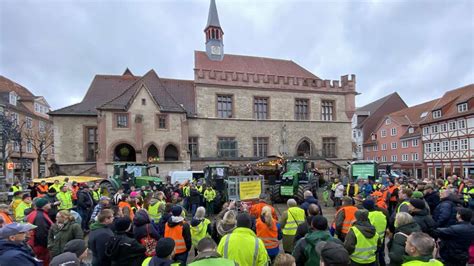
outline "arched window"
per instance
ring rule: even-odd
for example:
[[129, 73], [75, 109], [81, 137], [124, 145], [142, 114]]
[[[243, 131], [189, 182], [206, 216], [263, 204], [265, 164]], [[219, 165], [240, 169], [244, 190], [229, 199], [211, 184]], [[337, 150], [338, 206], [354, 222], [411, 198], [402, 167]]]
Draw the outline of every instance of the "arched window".
[[124, 143], [117, 145], [114, 150], [114, 161], [122, 161], [135, 162], [136, 160], [136, 154], [135, 150], [131, 145]]
[[306, 140], [302, 140], [298, 146], [297, 151], [297, 156], [310, 156], [311, 154], [311, 147], [310, 143]]
[[147, 151], [147, 161], [150, 163], [155, 163], [160, 161], [159, 151], [155, 145], [150, 145], [150, 146]]
[[178, 150], [175, 145], [170, 144], [165, 148], [164, 155], [164, 160], [167, 161], [175, 161], [179, 160], [179, 154]]

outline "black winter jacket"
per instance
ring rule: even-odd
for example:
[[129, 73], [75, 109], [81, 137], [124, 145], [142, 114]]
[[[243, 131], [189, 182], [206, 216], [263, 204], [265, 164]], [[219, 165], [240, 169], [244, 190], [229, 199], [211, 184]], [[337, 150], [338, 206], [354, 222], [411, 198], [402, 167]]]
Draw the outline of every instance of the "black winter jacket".
[[436, 228], [436, 223], [431, 216], [427, 208], [424, 208], [426, 209], [411, 211], [410, 213], [412, 216], [414, 220], [420, 227], [422, 232], [426, 233], [433, 237], [434, 237], [434, 231]]
[[444, 262], [453, 263], [459, 263], [459, 265], [465, 265], [469, 257], [468, 251], [470, 246], [474, 241], [474, 226], [468, 222], [461, 222], [446, 228], [438, 228], [435, 232], [441, 241], [440, 246], [440, 255]]
[[105, 245], [110, 238], [114, 235], [112, 231], [109, 226], [97, 222], [91, 225], [91, 231], [89, 235], [88, 246], [92, 253], [92, 266], [110, 266], [111, 264], [110, 258], [105, 255]]
[[78, 208], [89, 210], [93, 210], [92, 209], [94, 205], [94, 201], [92, 195], [91, 196], [90, 192], [86, 192], [84, 189], [80, 189], [77, 194], [77, 199], [78, 197], [77, 204]]
[[319, 208], [319, 215], [323, 215], [321, 206], [319, 204], [318, 200], [314, 197], [308, 197], [310, 198], [306, 198], [302, 204], [300, 206], [305, 212], [306, 216], [310, 204], [316, 204]]
[[314, 216], [309, 216], [307, 217], [306, 218], [306, 222], [298, 225], [294, 241], [295, 247], [298, 240], [303, 238], [308, 233], [312, 231], [311, 227], [311, 223]]
[[457, 197], [452, 195], [448, 197], [441, 200], [439, 204], [435, 209], [433, 213], [433, 218], [437, 224], [438, 229], [439, 228], [446, 227], [456, 224], [457, 204], [459, 203], [459, 199], [455, 198]]
[[438, 205], [440, 201], [440, 196], [438, 191], [433, 191], [433, 192], [429, 194], [425, 194], [424, 197], [425, 201], [428, 203], [430, 209], [430, 213], [433, 214], [436, 207]]
[[145, 254], [146, 248], [142, 245], [135, 239], [128, 236], [126, 232], [117, 232], [115, 236], [117, 239], [115, 248], [109, 249], [113, 246], [106, 246], [106, 254], [110, 257], [112, 266], [141, 266], [142, 262], [146, 258]]
[[149, 216], [145, 211], [144, 211], [139, 210], [136, 214], [133, 220], [134, 227], [133, 232], [134, 237], [138, 242], [149, 234], [153, 239], [159, 240], [160, 236], [157, 229], [155, 225], [151, 223]]

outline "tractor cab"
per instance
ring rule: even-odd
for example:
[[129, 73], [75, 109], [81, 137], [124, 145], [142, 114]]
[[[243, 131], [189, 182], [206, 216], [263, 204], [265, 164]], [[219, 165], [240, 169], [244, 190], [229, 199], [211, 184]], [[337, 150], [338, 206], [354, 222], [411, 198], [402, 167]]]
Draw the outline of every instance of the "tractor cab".
[[[127, 190], [132, 186], [138, 187], [145, 186], [149, 186], [153, 188], [158, 188], [163, 186], [163, 181], [158, 175], [158, 166], [151, 166], [146, 163], [114, 163], [113, 175], [111, 177], [101, 183], [101, 187], [103, 191], [107, 191], [108, 195], [112, 195], [121, 187]], [[154, 171], [151, 170], [154, 168]]]
[[229, 174], [229, 170], [230, 166], [228, 165], [209, 165], [204, 168], [204, 177], [206, 181], [206, 185], [211, 186], [215, 189], [219, 191], [223, 191], [226, 189], [225, 184], [225, 180], [228, 178]]
[[284, 163], [282, 173], [281, 179], [282, 185], [286, 185], [293, 186], [294, 183], [297, 187], [298, 182], [304, 181], [308, 181], [308, 177], [307, 173], [309, 172], [308, 162], [306, 160], [292, 159], [293, 160], [288, 160]]

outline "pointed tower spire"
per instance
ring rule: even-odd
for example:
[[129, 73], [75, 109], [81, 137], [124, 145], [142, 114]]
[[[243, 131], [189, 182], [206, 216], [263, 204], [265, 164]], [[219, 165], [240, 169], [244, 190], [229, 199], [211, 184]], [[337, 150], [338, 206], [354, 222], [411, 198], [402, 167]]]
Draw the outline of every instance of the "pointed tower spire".
[[223, 36], [224, 34], [222, 28], [221, 28], [219, 19], [216, 5], [215, 0], [211, 0], [210, 4], [207, 24], [204, 30], [206, 37], [206, 52], [210, 60], [217, 61], [222, 61], [224, 56], [223, 46]]
[[217, 9], [216, 5], [215, 0], [211, 0], [209, 11], [207, 24], [205, 28], [206, 29], [212, 26], [213, 27], [221, 28], [220, 24]]

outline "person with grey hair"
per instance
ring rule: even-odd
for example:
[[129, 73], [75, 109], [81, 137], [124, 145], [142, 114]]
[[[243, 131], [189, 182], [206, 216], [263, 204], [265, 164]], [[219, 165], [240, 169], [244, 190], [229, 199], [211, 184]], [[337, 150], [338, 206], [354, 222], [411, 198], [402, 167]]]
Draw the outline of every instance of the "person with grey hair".
[[415, 232], [421, 232], [419, 225], [415, 222], [412, 216], [408, 213], [404, 212], [396, 213], [395, 220], [395, 232], [388, 244], [390, 263], [390, 265], [401, 265], [403, 262], [403, 257], [405, 254], [405, 247], [406, 241], [409, 235]]
[[452, 189], [446, 189], [441, 191], [440, 196], [440, 203], [436, 207], [433, 213], [433, 218], [437, 224], [438, 228], [444, 227], [448, 227], [452, 225], [456, 224], [456, 219], [457, 207], [462, 204], [458, 197]]
[[197, 246], [200, 240], [211, 235], [211, 222], [206, 217], [205, 219], [206, 213], [206, 209], [202, 206], [197, 208], [195, 215], [191, 221], [191, 229], [192, 245], [195, 251], [195, 255], [196, 257], [198, 253]]
[[377, 257], [376, 251], [381, 243], [379, 236], [376, 231], [375, 227], [369, 222], [369, 210], [361, 209], [355, 212], [355, 216], [356, 220], [350, 228], [345, 238], [344, 246], [348, 252], [350, 256], [352, 265], [376, 265]]
[[283, 237], [283, 248], [286, 253], [292, 253], [294, 246], [294, 239], [299, 225], [305, 222], [305, 211], [301, 208], [297, 206], [297, 202], [293, 199], [289, 199], [287, 202], [288, 210], [283, 212], [280, 220], [280, 224], [282, 229]]
[[317, 193], [315, 196], [311, 191], [307, 190], [303, 192], [304, 202], [299, 206], [306, 212], [304, 213], [308, 213], [308, 209], [310, 204], [316, 204], [318, 207], [320, 211], [319, 215], [323, 215], [321, 206], [320, 205], [317, 198]]
[[[404, 261], [403, 265], [423, 265], [442, 266], [443, 263], [433, 258], [433, 252], [435, 248], [435, 240], [427, 234], [420, 232], [413, 232], [406, 240], [405, 252], [409, 255], [404, 257]], [[464, 264], [455, 264], [458, 265], [465, 265]]]

